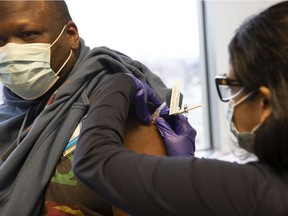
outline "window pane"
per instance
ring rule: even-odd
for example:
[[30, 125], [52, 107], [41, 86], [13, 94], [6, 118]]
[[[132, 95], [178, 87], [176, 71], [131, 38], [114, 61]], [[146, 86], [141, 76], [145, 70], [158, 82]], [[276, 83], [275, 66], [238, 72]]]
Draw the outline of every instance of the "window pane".
[[[140, 61], [150, 68], [153, 72], [160, 76], [170, 89], [176, 82], [180, 83], [181, 91], [184, 96], [183, 104], [190, 106], [196, 105], [203, 102], [202, 87], [202, 77], [200, 73], [198, 13], [197, 1], [185, 0], [147, 0], [143, 1], [129, 0], [107, 0], [103, 1], [97, 0], [84, 2], [73, 0], [66, 0], [73, 19], [78, 27], [80, 35], [89, 47], [106, 46], [124, 53], [132, 58]], [[205, 108], [200, 108], [190, 111], [188, 119], [198, 132], [196, 141], [198, 150], [209, 147], [208, 140], [204, 136], [205, 132], [203, 112]]]

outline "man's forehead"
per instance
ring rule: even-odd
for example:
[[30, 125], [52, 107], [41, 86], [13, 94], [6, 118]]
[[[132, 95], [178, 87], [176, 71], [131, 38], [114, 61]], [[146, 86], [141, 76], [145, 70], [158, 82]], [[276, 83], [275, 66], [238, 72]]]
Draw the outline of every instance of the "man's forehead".
[[30, 30], [39, 31], [48, 31], [53, 34], [58, 33], [60, 24], [56, 21], [57, 17], [51, 8], [52, 7], [48, 7], [44, 1], [16, 1], [4, 2], [0, 0], [0, 24], [3, 28], [0, 31], [0, 35], [12, 35], [17, 33], [20, 31], [26, 31]]
[[1, 17], [5, 17], [13, 15], [14, 16], [18, 14], [18, 16], [29, 16], [29, 12], [30, 13], [32, 17], [33, 15], [45, 12], [46, 13], [48, 14], [49, 12], [48, 6], [47, 8], [46, 5], [45, 1], [27, 1], [23, 0], [25, 1], [0, 1], [0, 11], [1, 11], [0, 15]]

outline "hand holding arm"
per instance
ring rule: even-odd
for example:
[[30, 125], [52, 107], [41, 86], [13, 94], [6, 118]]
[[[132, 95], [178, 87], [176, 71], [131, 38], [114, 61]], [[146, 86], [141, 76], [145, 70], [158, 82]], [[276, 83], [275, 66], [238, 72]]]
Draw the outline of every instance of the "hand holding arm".
[[[120, 73], [114, 74], [103, 80], [99, 87], [100, 90], [97, 98], [91, 106], [83, 123], [74, 156], [73, 165], [73, 170], [76, 177], [89, 187], [114, 205], [122, 208], [132, 215], [139, 213], [147, 215], [151, 215], [152, 211], [156, 215], [171, 215], [176, 212], [175, 207], [171, 208], [171, 203], [179, 203], [179, 197], [171, 196], [172, 201], [165, 201], [163, 208], [163, 201], [175, 190], [178, 195], [179, 189], [184, 196], [182, 201], [188, 206], [185, 202], [187, 198], [185, 194], [187, 190], [187, 185], [190, 178], [184, 178], [179, 181], [178, 177], [183, 168], [189, 172], [192, 160], [180, 158], [158, 157], [142, 154], [136, 154], [123, 148], [123, 138], [125, 125], [129, 111], [131, 101], [135, 100], [135, 95], [139, 94], [141, 99], [139, 104], [148, 105], [142, 102], [146, 99], [140, 95], [142, 87], [137, 90], [133, 80], [127, 76]], [[158, 196], [159, 200], [151, 199], [151, 193], [153, 197]], [[143, 209], [143, 201], [148, 208]], [[155, 192], [155, 186], [161, 190]], [[142, 110], [140, 105], [137, 110]], [[159, 183], [155, 181], [155, 176]], [[178, 169], [180, 165], [182, 169]], [[165, 183], [168, 178], [169, 181]]]
[[171, 125], [161, 117], [156, 118], [156, 125], [164, 140], [167, 150], [169, 156], [194, 156], [195, 146], [195, 138], [197, 133], [195, 129], [190, 125], [186, 117], [182, 115], [175, 115], [173, 120], [172, 125]]
[[[138, 79], [134, 76], [129, 74], [132, 79], [134, 80], [135, 86], [135, 95], [131, 102], [135, 107], [135, 111], [137, 116], [141, 121], [147, 123], [145, 124], [150, 124], [151, 122], [151, 117], [148, 108], [148, 104], [146, 103], [150, 102], [155, 105], [156, 108], [160, 107], [162, 103], [157, 96], [150, 86], [145, 82], [143, 82]], [[166, 105], [160, 112], [160, 116], [168, 113], [168, 108]]]

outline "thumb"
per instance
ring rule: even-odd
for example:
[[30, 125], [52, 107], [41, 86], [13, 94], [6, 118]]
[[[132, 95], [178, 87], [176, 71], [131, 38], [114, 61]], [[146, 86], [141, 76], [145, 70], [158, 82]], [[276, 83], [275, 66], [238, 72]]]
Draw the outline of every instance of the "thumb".
[[179, 115], [177, 119], [175, 119], [176, 124], [175, 122], [176, 127], [175, 129], [175, 133], [179, 135], [188, 135], [194, 139], [195, 139], [197, 133], [196, 131], [190, 124], [187, 117], [183, 115]]
[[164, 137], [175, 135], [175, 133], [169, 124], [170, 123], [168, 123], [161, 117], [157, 117], [155, 121], [157, 127], [159, 131], [163, 138]]
[[182, 115], [179, 115], [175, 116], [175, 133], [177, 134], [181, 134], [186, 130], [183, 127], [184, 124], [186, 124], [184, 123], [188, 121], [188, 118], [186, 116]]
[[140, 104], [136, 106], [135, 112], [137, 116], [140, 120], [141, 121], [147, 124], [150, 124], [151, 120], [150, 114], [148, 108], [144, 103], [144, 105]]

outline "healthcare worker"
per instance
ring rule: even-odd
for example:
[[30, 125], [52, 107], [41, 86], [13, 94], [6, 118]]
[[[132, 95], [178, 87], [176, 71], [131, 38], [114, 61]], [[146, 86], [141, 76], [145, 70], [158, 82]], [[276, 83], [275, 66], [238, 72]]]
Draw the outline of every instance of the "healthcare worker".
[[[188, 155], [194, 148], [195, 131], [189, 124], [184, 116], [168, 117], [164, 115], [156, 119], [156, 124], [172, 156], [177, 157], [160, 157], [134, 153], [123, 148], [123, 129], [130, 103], [137, 102], [140, 107], [145, 106], [145, 100], [136, 100], [139, 96], [139, 82], [124, 74], [118, 75], [106, 80], [97, 101], [93, 104], [87, 116], [91, 116], [83, 124], [82, 131], [75, 154], [74, 167], [75, 175], [85, 184], [111, 203], [133, 215], [187, 215], [212, 216], [217, 215], [238, 216], [273, 216], [288, 215], [288, 80], [288, 2], [285, 1], [272, 6], [244, 22], [236, 32], [229, 45], [230, 63], [230, 70], [225, 74], [216, 76], [216, 85], [221, 100], [230, 104], [227, 114], [230, 125], [230, 129], [237, 139], [240, 146], [258, 156], [258, 161], [250, 162], [246, 164], [239, 164], [209, 159], [178, 156], [176, 155]], [[142, 85], [143, 91], [148, 93], [147, 100], [154, 100], [149, 88]], [[105, 113], [100, 116], [94, 113]]]

